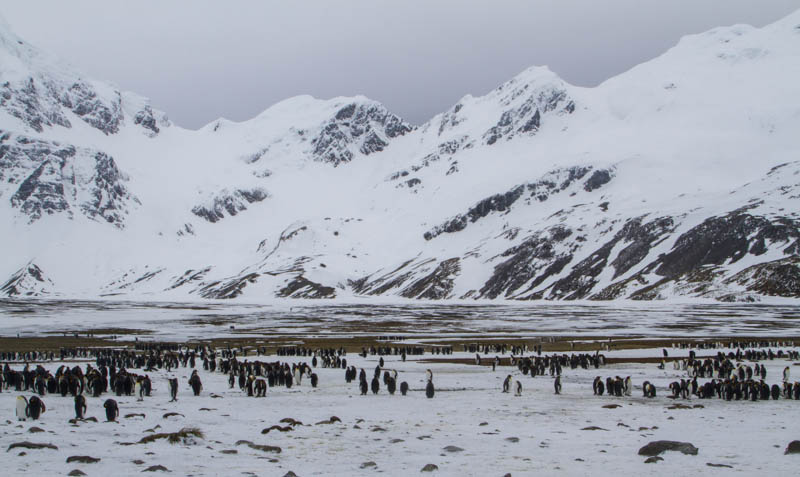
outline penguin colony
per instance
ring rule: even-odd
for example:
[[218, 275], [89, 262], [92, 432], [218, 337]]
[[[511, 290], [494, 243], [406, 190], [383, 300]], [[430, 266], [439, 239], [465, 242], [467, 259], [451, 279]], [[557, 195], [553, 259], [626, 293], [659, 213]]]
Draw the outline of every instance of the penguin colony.
[[[59, 352], [0, 353], [0, 359], [5, 360], [0, 377], [0, 392], [10, 390], [36, 393], [32, 396], [16, 395], [16, 415], [19, 420], [40, 419], [47, 409], [41, 397], [51, 395], [73, 398], [76, 419], [84, 419], [88, 410], [86, 395], [96, 398], [108, 393], [117, 396], [135, 396], [138, 401], [150, 397], [154, 385], [147, 373], [160, 369], [194, 368], [202, 362], [202, 371], [227, 375], [229, 388], [237, 387], [249, 397], [265, 398], [270, 388], [300, 386], [305, 379], [313, 389], [319, 385], [319, 377], [313, 370], [318, 367], [344, 370], [344, 379], [347, 384], [357, 381], [360, 395], [387, 393], [393, 396], [398, 389], [403, 397], [411, 391], [408, 381], [400, 381], [398, 370], [387, 367], [385, 357], [396, 357], [405, 362], [407, 355], [420, 356], [427, 352], [436, 355], [451, 355], [454, 347], [390, 346], [363, 348], [358, 355], [380, 357], [370, 379], [365, 369], [348, 364], [345, 348], [313, 349], [298, 347], [282, 347], [277, 350], [278, 357], [309, 357], [311, 362], [292, 363], [268, 360], [265, 348], [255, 348], [256, 359], [248, 359], [246, 349], [213, 349], [203, 346], [191, 348], [174, 345], [138, 344], [135, 349], [63, 349]], [[772, 347], [794, 346], [794, 343], [763, 342], [693, 343], [688, 358], [670, 359], [668, 349], [662, 349], [663, 358], [657, 367], [662, 370], [669, 367], [687, 376], [671, 383], [662, 395], [674, 399], [688, 399], [692, 396], [704, 399], [717, 398], [729, 401], [783, 399], [800, 400], [800, 382], [792, 381], [790, 365], [784, 368], [778, 383], [768, 384], [766, 367], [759, 361], [770, 360], [799, 361], [800, 351], [773, 351]], [[603, 353], [542, 354], [541, 346], [518, 346], [493, 343], [463, 345], [463, 352], [476, 353], [475, 364], [480, 365], [483, 361], [480, 354], [512, 353], [506, 362], [518, 371], [517, 375], [508, 374], [502, 383], [502, 392], [521, 396], [523, 392], [522, 377], [552, 376], [554, 395], [562, 394], [562, 374], [567, 369], [598, 369], [607, 364]], [[592, 382], [593, 395], [621, 397], [632, 396], [635, 387], [631, 377], [597, 377]], [[26, 361], [53, 361], [60, 359], [92, 359], [85, 367], [60, 365], [52, 373], [39, 363], [33, 368]], [[199, 369], [193, 369], [187, 383], [195, 397], [204, 391]], [[108, 397], [103, 404], [107, 421], [115, 421], [120, 413], [117, 401]], [[433, 373], [429, 368], [425, 374], [424, 395], [431, 400], [436, 394]], [[170, 402], [178, 401], [179, 380], [171, 376], [164, 383], [169, 390]], [[643, 381], [640, 388], [644, 398], [657, 398], [657, 389], [650, 381]], [[718, 352], [712, 357], [698, 358], [695, 349], [712, 350], [729, 346], [737, 351]], [[8, 361], [23, 361], [23, 369], [13, 370]], [[490, 360], [493, 371], [502, 363], [498, 355]], [[674, 343], [672, 348], [687, 349], [688, 343]]]

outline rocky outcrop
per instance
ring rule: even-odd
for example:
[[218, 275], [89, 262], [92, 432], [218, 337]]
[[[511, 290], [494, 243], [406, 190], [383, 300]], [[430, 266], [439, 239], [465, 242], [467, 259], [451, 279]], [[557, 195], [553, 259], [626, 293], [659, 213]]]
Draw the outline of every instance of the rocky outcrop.
[[53, 283], [36, 264], [31, 262], [24, 267], [14, 273], [0, 288], [0, 294], [11, 297], [20, 296], [40, 296], [52, 293]]
[[260, 202], [269, 197], [269, 193], [265, 190], [261, 188], [254, 188], [250, 189], [238, 189], [233, 191], [223, 190], [212, 197], [206, 205], [198, 205], [192, 208], [192, 213], [197, 216], [202, 218], [213, 224], [227, 216], [234, 216], [247, 209], [249, 204]]
[[286, 286], [278, 291], [277, 296], [287, 298], [307, 298], [311, 299], [332, 298], [336, 297], [335, 288], [319, 284], [308, 279], [301, 274], [287, 283]]
[[126, 189], [127, 176], [120, 171], [112, 157], [101, 151], [21, 136], [15, 136], [10, 133], [0, 131], [0, 179], [8, 185], [2, 188], [14, 190], [9, 200], [11, 205], [27, 217], [29, 224], [47, 215], [63, 214], [72, 218], [76, 210], [91, 219], [107, 222], [121, 228], [131, 207], [139, 204], [139, 200]]
[[[506, 192], [488, 197], [480, 201], [465, 212], [456, 216], [426, 232], [423, 238], [430, 240], [444, 233], [453, 233], [465, 229], [469, 223], [473, 223], [495, 212], [506, 212], [521, 198], [525, 198], [525, 203], [530, 204], [534, 201], [542, 202], [547, 200], [552, 196], [573, 188], [574, 184], [585, 176], [593, 167], [574, 166], [569, 168], [557, 169], [546, 174], [536, 181], [527, 183], [517, 186]], [[613, 169], [599, 169], [584, 184], [583, 189], [588, 192], [610, 181], [613, 176]], [[588, 183], [592, 184], [593, 188], [587, 188]], [[606, 181], [594, 187], [601, 180]], [[603, 179], [593, 179], [597, 176]]]
[[528, 79], [526, 72], [500, 87], [496, 92], [500, 96], [499, 101], [500, 105], [505, 107], [497, 123], [484, 133], [482, 137], [486, 145], [493, 145], [502, 139], [509, 140], [518, 135], [533, 135], [540, 129], [545, 116], [550, 113], [565, 114], [571, 114], [575, 109], [575, 103], [569, 97], [565, 84], [545, 74], [540, 77]]
[[384, 150], [392, 139], [412, 131], [413, 127], [397, 116], [391, 113], [378, 103], [371, 102], [359, 103], [354, 102], [343, 107], [337, 112], [335, 116], [322, 126], [320, 133], [311, 142], [313, 147], [312, 154], [315, 159], [332, 164], [336, 166], [351, 161], [356, 153], [367, 155]]
[[[563, 226], [556, 226], [547, 230], [537, 233], [526, 239], [520, 244], [508, 249], [501, 254], [503, 261], [494, 267], [493, 273], [480, 290], [477, 297], [493, 299], [499, 297], [509, 298], [517, 294], [524, 294], [533, 290], [548, 278], [558, 275], [572, 260], [572, 251], [569, 246], [557, 248], [574, 234], [570, 228]], [[526, 285], [525, 289], [519, 290]]]
[[432, 272], [425, 276], [413, 282], [400, 293], [402, 297], [410, 298], [437, 300], [451, 298], [454, 284], [454, 279], [460, 274], [460, 260], [457, 256], [440, 262]]

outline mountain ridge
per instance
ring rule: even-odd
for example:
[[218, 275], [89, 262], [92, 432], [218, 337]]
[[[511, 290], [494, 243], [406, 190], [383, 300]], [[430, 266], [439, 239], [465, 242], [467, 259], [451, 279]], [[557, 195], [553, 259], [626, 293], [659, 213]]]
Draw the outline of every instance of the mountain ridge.
[[411, 125], [379, 103], [362, 96], [322, 99], [300, 96], [283, 100], [247, 121], [216, 120], [196, 130], [181, 129], [142, 97], [84, 77], [41, 55], [6, 31], [0, 41], [21, 55], [22, 75], [0, 67], [0, 220], [14, 231], [3, 243], [17, 253], [0, 261], [0, 293], [10, 296], [123, 297], [154, 299], [212, 299], [339, 298], [573, 300], [708, 298], [727, 301], [800, 296], [797, 275], [800, 197], [797, 129], [800, 123], [800, 11], [761, 29], [737, 25], [686, 37], [662, 55], [589, 89], [570, 85], [545, 67], [530, 67], [483, 96], [467, 96], [420, 126]]

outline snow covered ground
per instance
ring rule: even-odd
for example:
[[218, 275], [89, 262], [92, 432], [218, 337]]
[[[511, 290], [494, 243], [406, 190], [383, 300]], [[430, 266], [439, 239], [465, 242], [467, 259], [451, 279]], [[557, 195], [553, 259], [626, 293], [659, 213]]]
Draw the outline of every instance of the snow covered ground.
[[[130, 475], [160, 464], [176, 475], [299, 475], [416, 475], [429, 463], [439, 467], [432, 475], [683, 475], [760, 474], [795, 475], [799, 457], [783, 453], [789, 442], [800, 437], [796, 423], [800, 413], [800, 401], [725, 402], [719, 399], [676, 401], [667, 398], [667, 384], [687, 374], [673, 369], [658, 370], [655, 364], [622, 363], [586, 370], [564, 368], [562, 395], [553, 395], [553, 378], [523, 376], [514, 368], [445, 363], [428, 354], [402, 362], [398, 356], [385, 357], [385, 368], [399, 371], [398, 382], [407, 381], [412, 389], [408, 396], [390, 395], [382, 388], [378, 395], [360, 396], [357, 381], [346, 385], [343, 370], [315, 368], [320, 386], [313, 390], [307, 381], [290, 389], [272, 387], [265, 398], [252, 398], [236, 388], [229, 390], [226, 375], [199, 370], [204, 387], [201, 397], [193, 397], [186, 381], [192, 370], [185, 368], [149, 373], [154, 385], [153, 396], [138, 403], [135, 397], [115, 397], [120, 407], [119, 423], [105, 423], [102, 403], [108, 396], [88, 399], [88, 416], [96, 416], [100, 422], [67, 423], [74, 416], [72, 397], [44, 396], [47, 411], [38, 422], [16, 422], [14, 411], [16, 391], [4, 390], [0, 397], [0, 447], [23, 441], [55, 444], [59, 449], [24, 450], [16, 448], [4, 454], [5, 474], [65, 474], [77, 468], [89, 475]], [[700, 450], [696, 456], [667, 451], [662, 462], [647, 465], [637, 451], [656, 439], [691, 442]], [[597, 376], [631, 376], [636, 387], [631, 397], [592, 396], [592, 379]], [[174, 432], [186, 427], [198, 427], [206, 436], [189, 443], [170, 444], [164, 441], [129, 445], [154, 432]], [[788, 360], [765, 361], [768, 383], [777, 383]], [[522, 380], [522, 396], [501, 393], [502, 380], [509, 374]], [[349, 352], [347, 363], [365, 369], [370, 377], [379, 357], [363, 358]], [[260, 432], [288, 417], [303, 422], [290, 432]], [[167, 375], [179, 377], [180, 387], [177, 403], [168, 403]], [[433, 399], [425, 399], [425, 370], [431, 368], [438, 391]], [[641, 384], [647, 379], [658, 387], [658, 398], [641, 398]], [[68, 456], [85, 455], [102, 459], [94, 464], [65, 463]], [[281, 448], [281, 453], [265, 452], [236, 442], [242, 440]], [[635, 355], [661, 356], [661, 348], [636, 351]], [[270, 360], [311, 362], [309, 358], [278, 358], [271, 355]], [[689, 350], [669, 349], [670, 357], [687, 356]], [[695, 407], [688, 409], [667, 409], [677, 402]], [[607, 357], [621, 357], [632, 353], [609, 351]], [[451, 358], [473, 358], [473, 354], [457, 352]], [[320, 424], [336, 415], [342, 422]], [[61, 363], [45, 363], [53, 372]], [[714, 350], [698, 350], [699, 355], [713, 354]], [[140, 412], [146, 417], [123, 417]], [[30, 433], [35, 425], [45, 432]], [[170, 411], [182, 415], [163, 418]], [[602, 407], [608, 404], [622, 405], [612, 409]], [[463, 450], [445, 451], [449, 445]]]

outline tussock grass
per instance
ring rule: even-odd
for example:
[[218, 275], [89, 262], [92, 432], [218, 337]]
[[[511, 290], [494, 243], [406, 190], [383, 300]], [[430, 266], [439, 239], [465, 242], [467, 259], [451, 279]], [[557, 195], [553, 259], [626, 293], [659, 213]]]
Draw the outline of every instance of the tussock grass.
[[185, 438], [194, 437], [204, 439], [204, 434], [199, 428], [184, 428], [179, 431], [171, 433], [158, 433], [149, 435], [142, 438], [139, 442], [141, 444], [145, 444], [154, 442], [158, 440], [165, 439], [171, 444], [176, 444], [182, 442]]

